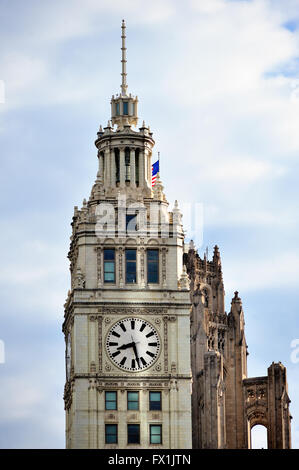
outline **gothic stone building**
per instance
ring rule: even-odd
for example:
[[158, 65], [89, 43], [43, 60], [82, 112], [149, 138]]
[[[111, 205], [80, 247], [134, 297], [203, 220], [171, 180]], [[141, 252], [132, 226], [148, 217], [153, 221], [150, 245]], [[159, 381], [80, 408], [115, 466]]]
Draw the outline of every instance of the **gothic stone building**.
[[63, 327], [66, 343], [66, 380], [64, 397], [66, 417], [66, 448], [166, 448], [170, 449], [203, 448], [250, 448], [250, 429], [257, 424], [266, 425], [268, 432], [268, 446], [272, 448], [290, 448], [290, 419], [285, 366], [280, 363], [271, 365], [265, 377], [247, 378], [247, 348], [244, 331], [244, 315], [240, 298], [236, 291], [229, 314], [225, 312], [222, 274], [219, 250], [216, 246], [212, 261], [200, 258], [191, 242], [188, 248], [185, 242], [180, 212], [177, 203], [170, 212], [159, 175], [152, 186], [153, 134], [145, 123], [136, 130], [138, 99], [127, 92], [125, 26], [122, 22], [122, 92], [111, 99], [111, 120], [105, 128], [100, 127], [95, 144], [98, 150], [99, 170], [88, 201], [84, 200], [82, 208], [74, 210], [70, 251], [71, 288], [66, 301]]

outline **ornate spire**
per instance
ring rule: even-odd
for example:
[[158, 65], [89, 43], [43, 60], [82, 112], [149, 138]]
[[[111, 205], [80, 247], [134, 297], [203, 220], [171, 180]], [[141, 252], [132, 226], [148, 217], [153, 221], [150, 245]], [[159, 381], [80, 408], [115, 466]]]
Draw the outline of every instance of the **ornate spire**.
[[122, 33], [121, 37], [122, 39], [122, 48], [121, 46], [122, 53], [122, 57], [121, 61], [122, 65], [122, 71], [121, 76], [122, 74], [121, 94], [123, 95], [127, 95], [127, 87], [128, 89], [127, 83], [126, 76], [127, 78], [126, 67], [126, 61], [127, 63], [126, 56], [126, 35], [125, 33], [126, 29], [125, 20], [122, 20], [122, 27], [121, 25]]
[[122, 53], [122, 57], [121, 61], [122, 65], [122, 70], [121, 74], [122, 78], [121, 89], [121, 94], [113, 95], [111, 101], [111, 114], [112, 126], [117, 125], [119, 130], [123, 130], [125, 126], [127, 127], [132, 125], [137, 126], [138, 120], [137, 114], [137, 110], [138, 98], [127, 92], [128, 87], [127, 83], [126, 62], [127, 64], [126, 53], [126, 27], [125, 22], [126, 21], [122, 20], [122, 27], [121, 25], [122, 33], [121, 37], [122, 41], [122, 45], [121, 49]]

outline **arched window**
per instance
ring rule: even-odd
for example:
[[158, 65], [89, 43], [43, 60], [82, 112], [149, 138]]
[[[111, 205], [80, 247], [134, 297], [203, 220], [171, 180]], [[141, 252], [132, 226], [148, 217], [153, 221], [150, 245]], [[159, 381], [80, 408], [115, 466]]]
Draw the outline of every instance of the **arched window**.
[[268, 448], [267, 441], [267, 429], [265, 426], [261, 425], [256, 425], [252, 427], [251, 432], [251, 448], [254, 449], [266, 449]]

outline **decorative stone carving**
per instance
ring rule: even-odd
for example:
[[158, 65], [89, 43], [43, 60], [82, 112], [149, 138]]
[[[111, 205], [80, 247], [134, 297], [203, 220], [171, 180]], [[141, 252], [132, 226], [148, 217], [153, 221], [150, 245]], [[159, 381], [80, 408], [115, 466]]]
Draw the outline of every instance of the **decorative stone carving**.
[[75, 287], [80, 288], [85, 288], [85, 278], [79, 266], [77, 269], [75, 280]]
[[163, 247], [162, 250], [162, 286], [165, 288], [167, 284], [167, 259], [166, 257], [168, 250], [166, 247]]
[[141, 288], [144, 288], [145, 286], [145, 249], [144, 247], [140, 247], [139, 249], [140, 259], [140, 282]]
[[102, 370], [102, 324], [103, 318], [100, 316], [98, 316], [98, 352], [99, 368], [99, 372], [103, 371]]
[[[128, 307], [131, 315], [161, 315], [167, 313], [168, 309], [161, 307], [152, 307], [154, 308], [146, 307], [130, 307], [131, 303], [129, 306], [123, 307], [100, 307], [99, 309], [99, 313], [107, 315], [127, 315], [128, 313]], [[106, 323], [106, 318], [105, 321]]]
[[71, 381], [67, 381], [64, 388], [64, 396], [65, 410], [69, 410], [71, 406], [72, 402], [72, 399], [73, 385]]
[[124, 252], [124, 248], [120, 246], [119, 248], [118, 246], [118, 252], [119, 270], [119, 286], [122, 287], [124, 286], [123, 269], [123, 262]]

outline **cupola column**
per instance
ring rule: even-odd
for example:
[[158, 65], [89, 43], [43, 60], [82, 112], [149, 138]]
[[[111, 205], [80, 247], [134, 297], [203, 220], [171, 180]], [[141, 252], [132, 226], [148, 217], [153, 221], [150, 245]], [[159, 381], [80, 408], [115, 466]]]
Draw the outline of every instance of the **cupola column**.
[[99, 172], [102, 178], [102, 182], [103, 180], [104, 174], [103, 157], [103, 153], [101, 152], [99, 152]]

